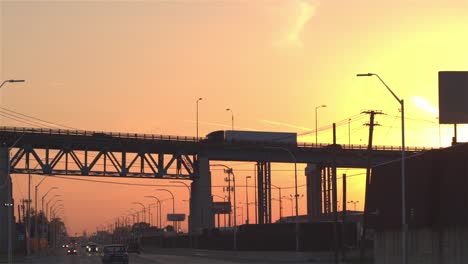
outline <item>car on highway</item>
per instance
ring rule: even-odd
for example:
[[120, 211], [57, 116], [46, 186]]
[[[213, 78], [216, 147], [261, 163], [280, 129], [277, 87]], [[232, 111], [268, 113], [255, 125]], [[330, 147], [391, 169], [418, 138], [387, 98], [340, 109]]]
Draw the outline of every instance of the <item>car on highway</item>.
[[67, 250], [67, 255], [77, 255], [78, 253], [78, 252], [77, 248], [73, 247], [69, 247]]
[[86, 252], [89, 253], [97, 253], [99, 252], [99, 248], [98, 245], [94, 244], [88, 244], [86, 247]]
[[107, 245], [103, 247], [102, 254], [102, 263], [104, 264], [117, 263], [128, 264], [129, 262], [129, 256], [124, 245], [120, 244], [110, 244], [112, 245]]
[[128, 253], [135, 253], [140, 254], [141, 252], [141, 250], [139, 244], [135, 242], [131, 242], [127, 244], [127, 248], [126, 248]]

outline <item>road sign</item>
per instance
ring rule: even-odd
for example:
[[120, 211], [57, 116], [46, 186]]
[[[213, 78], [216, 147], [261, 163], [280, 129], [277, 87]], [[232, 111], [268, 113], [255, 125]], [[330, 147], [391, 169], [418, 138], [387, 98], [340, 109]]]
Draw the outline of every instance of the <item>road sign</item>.
[[439, 74], [439, 122], [442, 124], [468, 124], [468, 72], [458, 71], [441, 71]]
[[185, 214], [167, 214], [167, 220], [170, 221], [184, 221], [185, 219]]

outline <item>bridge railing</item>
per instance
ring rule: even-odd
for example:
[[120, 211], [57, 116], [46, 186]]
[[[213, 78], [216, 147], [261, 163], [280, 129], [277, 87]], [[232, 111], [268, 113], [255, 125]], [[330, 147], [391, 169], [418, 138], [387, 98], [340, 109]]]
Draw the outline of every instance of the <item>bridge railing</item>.
[[[366, 150], [368, 146], [365, 144], [343, 144], [339, 146], [343, 149], [354, 150]], [[332, 144], [318, 143], [320, 144], [302, 142], [298, 142], [298, 147], [320, 148], [323, 148], [331, 145]], [[373, 150], [384, 150], [397, 151], [401, 151], [401, 146], [395, 146], [377, 145], [373, 145]], [[412, 151], [417, 152], [422, 151], [426, 151], [434, 149], [433, 147], [420, 147], [408, 146], [404, 148], [407, 151]]]
[[[97, 131], [79, 130], [52, 129], [38, 128], [14, 127], [2, 126], [4, 127], [0, 127], [0, 131], [6, 132], [39, 134], [56, 135], [86, 136], [98, 138], [117, 138], [132, 139], [155, 140], [161, 140], [185, 142], [199, 142], [205, 138], [200, 138], [184, 136], [161, 135], [153, 134], [130, 133], [114, 132]], [[320, 144], [302, 142], [298, 142], [297, 147], [317, 148], [323, 148], [331, 145], [332, 144], [318, 143]], [[356, 150], [363, 150], [367, 149], [367, 145], [363, 144], [343, 144], [339, 146], [343, 149]], [[393, 146], [375, 145], [372, 150], [380, 150], [401, 151], [401, 146]], [[418, 147], [406, 147], [406, 151], [426, 151], [434, 148]], [[269, 142], [241, 142], [247, 144], [264, 145]], [[296, 145], [284, 144], [284, 147], [295, 147]], [[280, 142], [271, 142], [277, 144]]]
[[165, 135], [149, 134], [133, 133], [111, 132], [98, 131], [76, 130], [54, 129], [36, 128], [14, 127], [8, 127], [4, 126], [0, 127], [0, 131], [6, 132], [21, 133], [41, 134], [48, 135], [59, 135], [82, 136], [87, 136], [99, 138], [119, 138], [134, 139], [157, 140], [179, 141], [188, 142], [197, 142], [197, 137], [181, 136]]

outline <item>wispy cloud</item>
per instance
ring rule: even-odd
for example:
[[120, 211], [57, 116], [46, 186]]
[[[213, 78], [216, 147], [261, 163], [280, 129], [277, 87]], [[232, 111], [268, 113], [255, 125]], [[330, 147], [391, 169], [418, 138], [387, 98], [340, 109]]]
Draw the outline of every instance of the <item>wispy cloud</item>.
[[438, 115], [439, 112], [437, 107], [431, 104], [428, 100], [423, 97], [419, 96], [414, 96], [411, 98], [415, 106], [432, 114]]
[[292, 128], [296, 129], [305, 130], [312, 130], [312, 128], [311, 128], [300, 126], [295, 125], [282, 122], [273, 121], [269, 120], [260, 120], [263, 122], [268, 124], [280, 126]]
[[298, 15], [295, 19], [291, 29], [289, 30], [284, 39], [280, 40], [280, 44], [282, 44], [302, 46], [301, 34], [304, 28], [309, 21], [316, 13], [317, 5], [304, 0], [297, 0], [299, 10]]

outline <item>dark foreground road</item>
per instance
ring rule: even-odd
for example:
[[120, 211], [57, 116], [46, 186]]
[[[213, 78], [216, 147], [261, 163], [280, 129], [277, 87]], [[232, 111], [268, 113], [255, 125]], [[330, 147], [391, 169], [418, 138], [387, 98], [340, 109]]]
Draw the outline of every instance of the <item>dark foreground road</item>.
[[[159, 264], [219, 264], [250, 263], [258, 264], [287, 263], [306, 263], [325, 264], [334, 263], [329, 253], [302, 253], [296, 254], [293, 252], [244, 252], [196, 250], [181, 249], [179, 250], [156, 250], [152, 252], [145, 252], [140, 255], [134, 254], [130, 254], [130, 264], [148, 264], [152, 263]], [[21, 264], [25, 263], [38, 264], [101, 264], [101, 257], [95, 254], [91, 255], [86, 253], [68, 256], [65, 254], [65, 250], [57, 250], [55, 253], [48, 256], [34, 256], [22, 261], [13, 262], [16, 264]], [[347, 261], [338, 263], [359, 263], [357, 262]], [[1, 261], [0, 263], [7, 263]]]
[[[209, 259], [197, 257], [183, 256], [174, 256], [162, 255], [144, 254], [138, 255], [134, 254], [130, 254], [130, 264], [151, 264], [149, 263], [160, 264], [205, 264], [218, 263], [222, 264], [233, 263], [237, 263], [215, 259]], [[73, 256], [67, 256], [64, 254], [60, 254], [56, 256], [38, 257], [33, 258], [29, 261], [24, 262], [26, 263], [41, 264], [101, 264], [101, 258], [98, 256], [81, 255]]]

